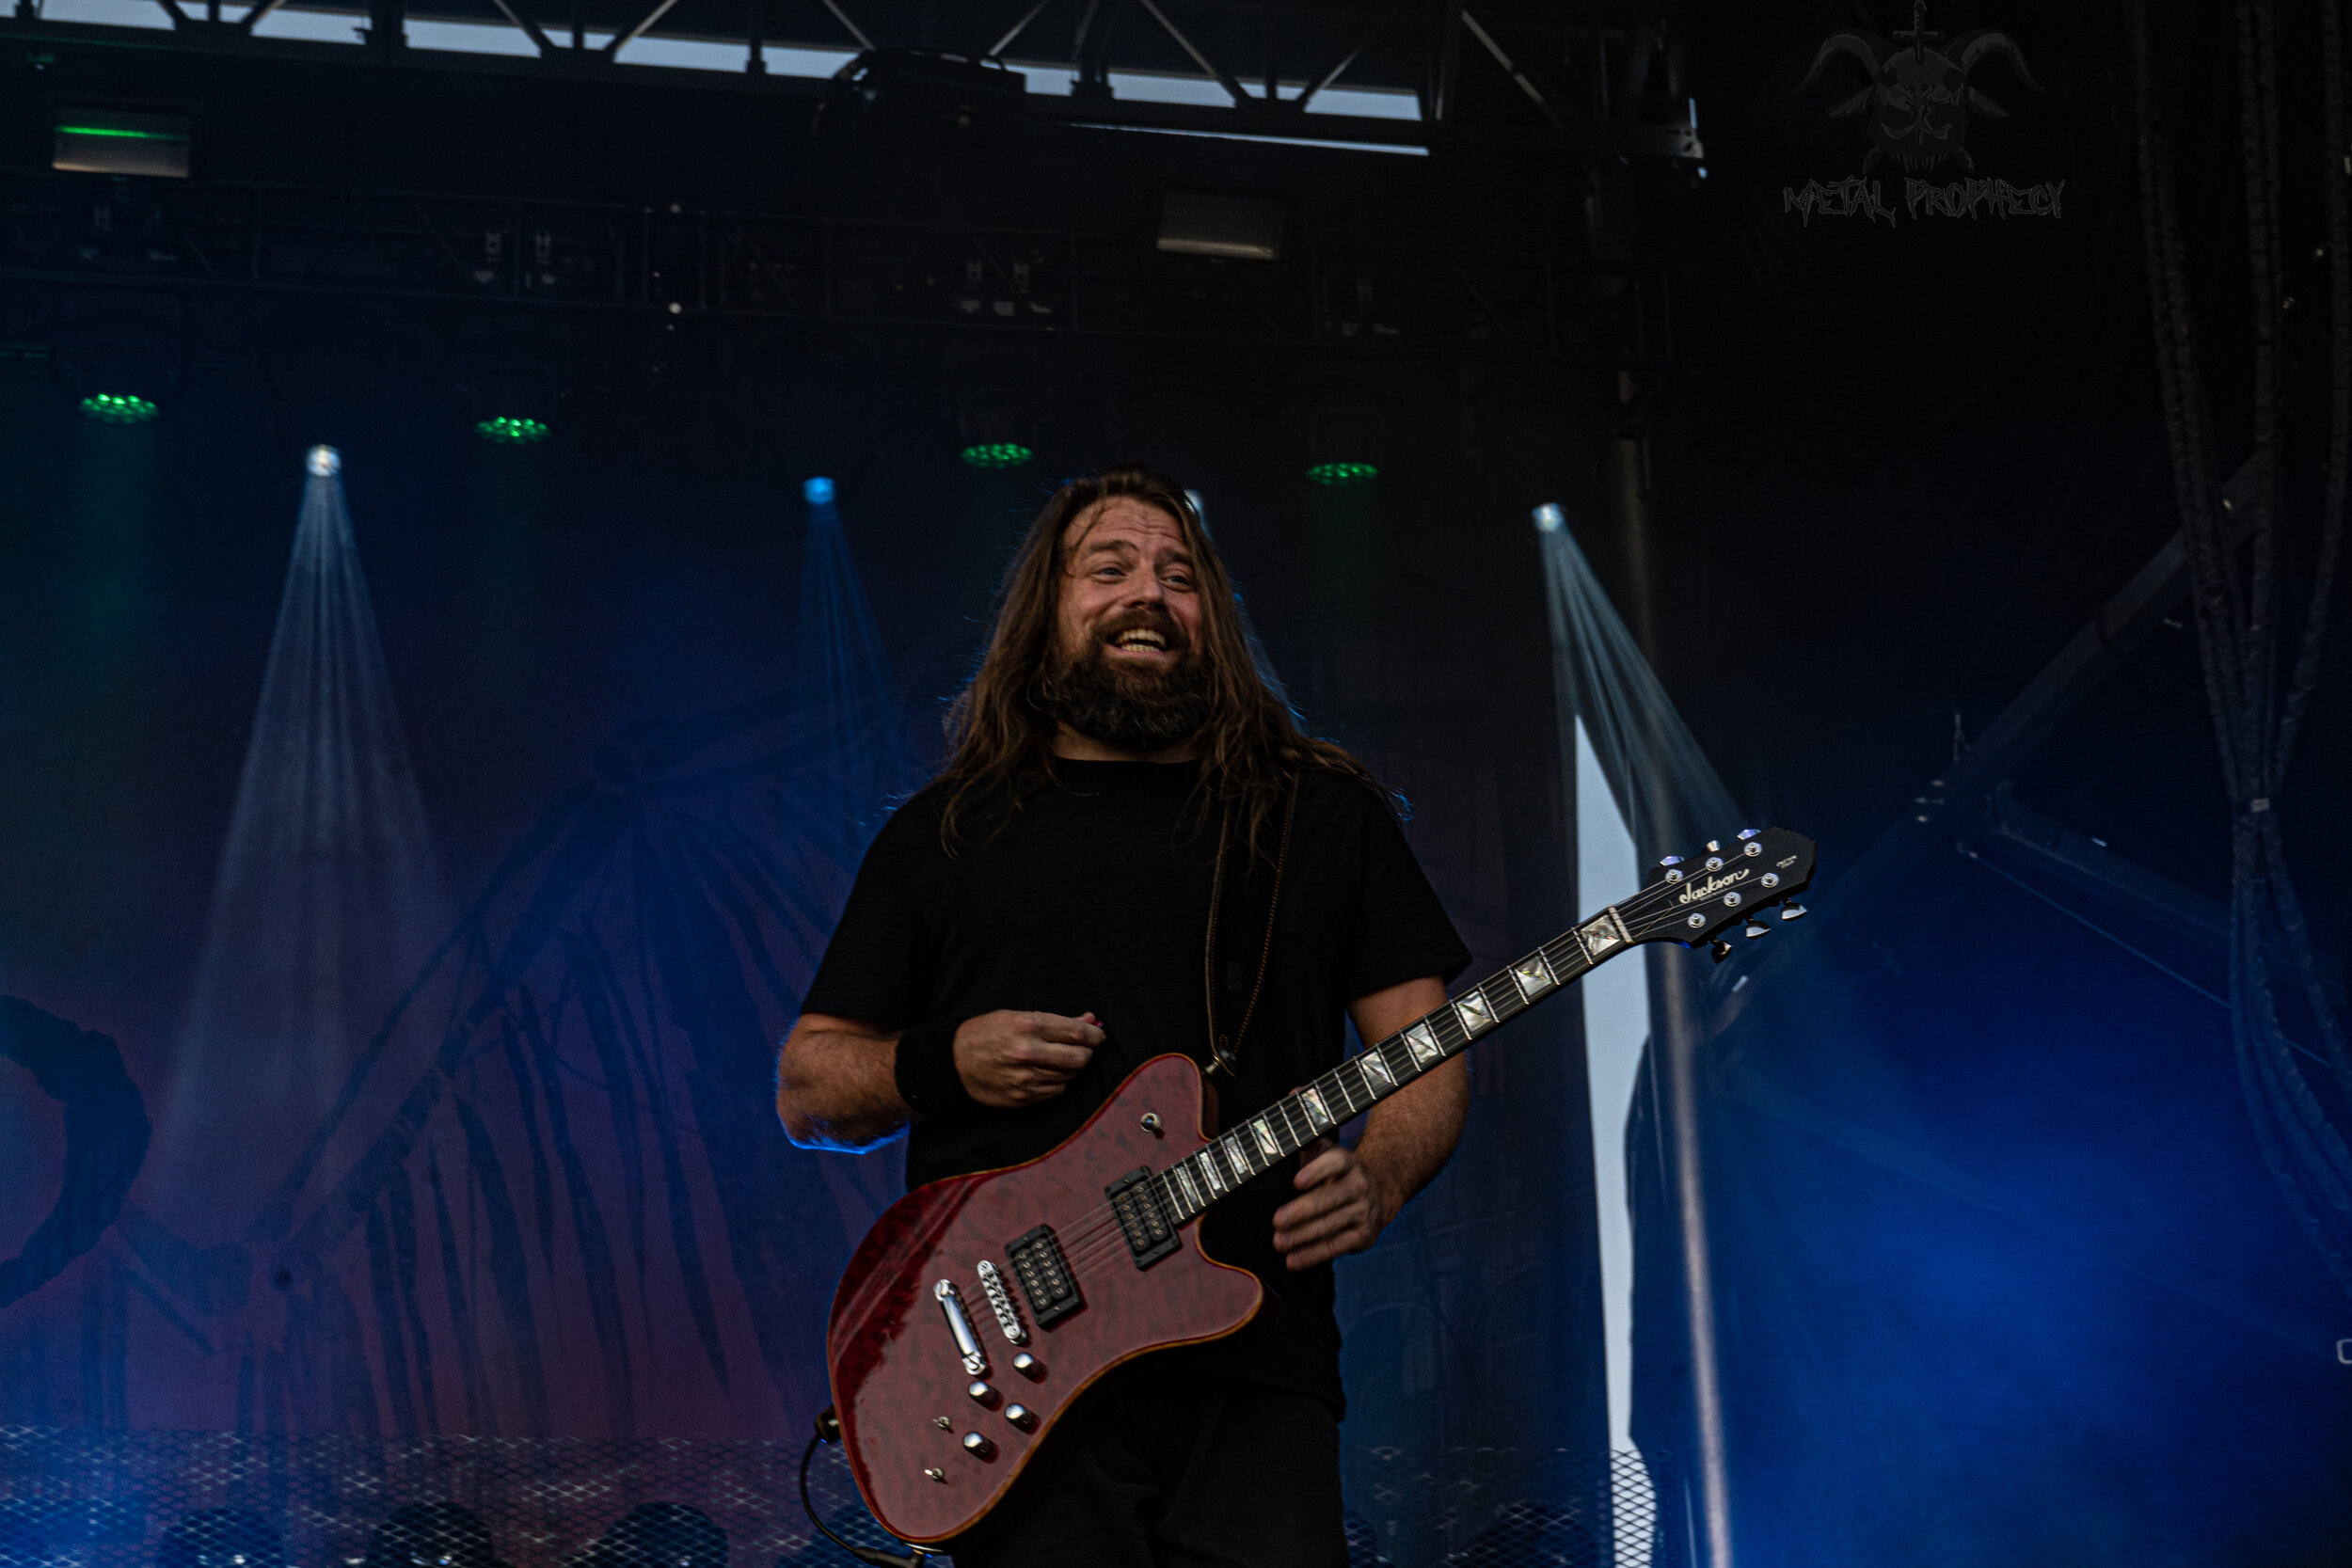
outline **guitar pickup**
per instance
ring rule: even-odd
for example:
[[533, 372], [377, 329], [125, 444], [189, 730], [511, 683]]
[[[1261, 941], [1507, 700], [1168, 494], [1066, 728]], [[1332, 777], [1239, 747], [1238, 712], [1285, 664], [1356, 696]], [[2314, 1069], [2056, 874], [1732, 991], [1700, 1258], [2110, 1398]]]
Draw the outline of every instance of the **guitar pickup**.
[[1170, 1223], [1150, 1180], [1152, 1174], [1148, 1167], [1137, 1167], [1104, 1189], [1138, 1269], [1143, 1269], [1178, 1249], [1181, 1243], [1175, 1226]]
[[1041, 1330], [1084, 1306], [1052, 1227], [1041, 1224], [1014, 1241], [1008, 1249], [1009, 1259], [1029, 1307], [1031, 1322]]

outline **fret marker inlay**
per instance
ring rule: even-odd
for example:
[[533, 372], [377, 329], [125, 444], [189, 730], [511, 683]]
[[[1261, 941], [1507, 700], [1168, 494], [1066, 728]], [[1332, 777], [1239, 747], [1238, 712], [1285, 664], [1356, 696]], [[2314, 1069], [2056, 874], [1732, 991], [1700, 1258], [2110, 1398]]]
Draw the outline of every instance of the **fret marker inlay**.
[[1607, 953], [1621, 943], [1621, 938], [1614, 923], [1607, 913], [1581, 927], [1579, 933], [1587, 950], [1597, 961]]
[[1374, 1048], [1365, 1050], [1359, 1058], [1359, 1069], [1365, 1073], [1369, 1088], [1371, 1076], [1376, 1074], [1380, 1081], [1392, 1090], [1396, 1085], [1391, 1070], [1377, 1049]]
[[1524, 997], [1532, 1002], [1556, 985], [1555, 976], [1545, 956], [1538, 951], [1513, 967], [1513, 974]]
[[1307, 1110], [1311, 1126], [1319, 1129], [1332, 1125], [1333, 1119], [1317, 1091], [1311, 1087], [1300, 1090], [1299, 1098]]
[[1485, 1029], [1492, 1027], [1495, 1021], [1482, 990], [1474, 988], [1456, 1000], [1453, 1006], [1467, 1036], [1474, 1037]]
[[1281, 1151], [1265, 1120], [1262, 1117], [1253, 1121], [1250, 1126], [1264, 1155], [1270, 1160], [1279, 1158]]
[[1422, 1021], [1405, 1032], [1403, 1036], [1417, 1064], [1425, 1069], [1442, 1059], [1443, 1052], [1427, 1022]]

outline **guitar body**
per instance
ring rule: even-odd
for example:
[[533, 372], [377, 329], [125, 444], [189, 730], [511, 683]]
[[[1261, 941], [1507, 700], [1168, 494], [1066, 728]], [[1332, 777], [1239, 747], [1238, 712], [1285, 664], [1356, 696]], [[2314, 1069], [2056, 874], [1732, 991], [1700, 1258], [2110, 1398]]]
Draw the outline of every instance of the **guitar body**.
[[[1115, 1366], [1150, 1351], [1220, 1338], [1243, 1327], [1260, 1307], [1263, 1290], [1254, 1275], [1202, 1255], [1197, 1217], [1177, 1231], [1178, 1246], [1143, 1268], [1107, 1211], [1105, 1191], [1139, 1166], [1156, 1170], [1204, 1147], [1203, 1083], [1189, 1058], [1166, 1054], [1139, 1066], [1079, 1132], [1048, 1154], [1023, 1165], [945, 1180], [913, 1191], [883, 1214], [855, 1254], [834, 1299], [827, 1358], [846, 1452], [864, 1497], [886, 1530], [915, 1545], [936, 1542], [970, 1527], [1003, 1495], [1077, 1394]], [[1052, 1226], [1082, 1305], [1043, 1324], [1009, 1267], [1009, 1248], [1040, 1225]], [[1002, 1328], [977, 1267], [984, 1259], [999, 1270], [1025, 1343], [1011, 1342]], [[972, 1373], [935, 1288], [950, 1280], [986, 1368]], [[975, 1382], [989, 1386], [988, 1403], [971, 1396]], [[1012, 1364], [1025, 1352], [1035, 1363], [1025, 1373]], [[1008, 1418], [1016, 1405], [1029, 1416], [1022, 1424]], [[966, 1448], [970, 1433], [978, 1433], [986, 1448]]]

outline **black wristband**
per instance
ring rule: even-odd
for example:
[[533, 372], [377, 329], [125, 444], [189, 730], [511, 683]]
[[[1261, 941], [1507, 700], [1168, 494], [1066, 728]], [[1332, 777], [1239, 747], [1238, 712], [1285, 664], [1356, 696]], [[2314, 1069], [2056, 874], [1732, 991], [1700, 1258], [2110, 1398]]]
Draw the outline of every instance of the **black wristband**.
[[954, 1055], [954, 1038], [964, 1018], [929, 1021], [906, 1030], [897, 1041], [894, 1064], [894, 1082], [900, 1098], [919, 1116], [931, 1117], [979, 1108], [961, 1078]]

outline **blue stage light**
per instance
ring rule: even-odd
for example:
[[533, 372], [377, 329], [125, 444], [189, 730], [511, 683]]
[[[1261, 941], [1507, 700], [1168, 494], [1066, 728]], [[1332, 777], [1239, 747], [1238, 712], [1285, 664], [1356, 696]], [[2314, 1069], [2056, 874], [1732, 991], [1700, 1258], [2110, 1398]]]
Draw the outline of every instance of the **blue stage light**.
[[1536, 507], [1534, 512], [1534, 523], [1539, 532], [1552, 533], [1562, 531], [1565, 528], [1565, 515], [1561, 507], [1555, 503], [1547, 502]]
[[834, 502], [835, 492], [834, 483], [829, 478], [816, 477], [805, 481], [803, 487], [804, 499], [811, 505], [825, 505]]
[[331, 477], [340, 472], [341, 459], [337, 449], [324, 444], [311, 447], [306, 455], [306, 467], [309, 473], [317, 477]]

